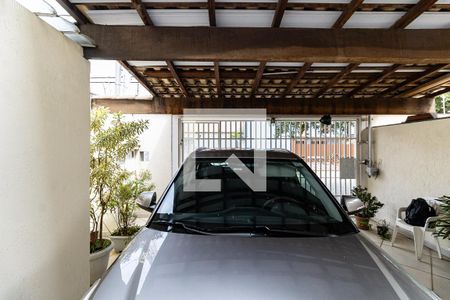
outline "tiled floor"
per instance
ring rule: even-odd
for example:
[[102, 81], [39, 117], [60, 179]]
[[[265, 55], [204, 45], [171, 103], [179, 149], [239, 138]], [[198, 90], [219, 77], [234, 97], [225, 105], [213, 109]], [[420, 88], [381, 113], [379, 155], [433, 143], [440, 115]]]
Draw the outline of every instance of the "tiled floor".
[[[444, 300], [450, 300], [450, 260], [444, 257], [442, 260], [439, 259], [436, 252], [432, 251], [428, 248], [425, 248], [423, 256], [420, 261], [415, 258], [414, 245], [412, 240], [398, 233], [394, 247], [390, 247], [390, 241], [385, 241], [381, 244], [381, 240], [374, 231], [361, 231], [361, 233], [379, 245], [392, 257], [414, 278], [420, 283], [426, 287], [432, 290]], [[117, 258], [119, 254], [113, 250], [110, 255], [109, 266]]]
[[361, 231], [361, 233], [379, 245], [392, 257], [414, 278], [420, 283], [433, 291], [444, 300], [450, 300], [450, 260], [447, 258], [439, 259], [437, 253], [425, 247], [421, 260], [416, 259], [414, 251], [414, 244], [412, 240], [398, 233], [394, 246], [391, 247], [390, 241], [385, 241], [381, 244], [381, 240], [374, 231]]

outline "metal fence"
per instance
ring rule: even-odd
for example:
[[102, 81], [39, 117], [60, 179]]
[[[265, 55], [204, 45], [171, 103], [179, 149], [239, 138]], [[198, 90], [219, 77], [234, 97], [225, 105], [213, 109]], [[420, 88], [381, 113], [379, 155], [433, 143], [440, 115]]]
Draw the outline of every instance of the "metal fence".
[[356, 184], [355, 176], [349, 176], [341, 179], [341, 164], [344, 158], [354, 159], [353, 172], [356, 176], [357, 141], [358, 135], [358, 124], [356, 120], [334, 120], [330, 126], [323, 126], [317, 121], [310, 120], [264, 121], [224, 120], [220, 121], [182, 121], [181, 148], [181, 161], [197, 148], [201, 147], [221, 149], [287, 149], [299, 155], [316, 173], [335, 195], [351, 194], [351, 190]]

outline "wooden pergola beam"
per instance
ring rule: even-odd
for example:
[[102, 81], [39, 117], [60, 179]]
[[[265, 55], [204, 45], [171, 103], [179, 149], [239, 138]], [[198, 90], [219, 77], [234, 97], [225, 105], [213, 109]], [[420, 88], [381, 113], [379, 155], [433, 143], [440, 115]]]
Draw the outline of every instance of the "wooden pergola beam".
[[221, 91], [220, 74], [220, 69], [219, 62], [215, 61], [217, 62], [214, 62], [214, 73], [216, 85], [217, 92], [217, 96], [220, 98], [222, 95]]
[[450, 87], [446, 87], [448, 88], [439, 89], [439, 90], [432, 93], [426, 95], [426, 97], [430, 98], [434, 98], [439, 96], [450, 92]]
[[389, 88], [378, 94], [378, 96], [383, 96], [398, 90], [411, 84], [413, 84], [417, 82], [418, 81], [425, 79], [425, 78], [434, 74], [447, 67], [447, 65], [445, 64], [438, 64], [418, 74], [415, 74], [408, 79], [390, 88]]
[[251, 96], [254, 96], [256, 93], [263, 75], [266, 64], [266, 62], [261, 62], [258, 68], [255, 79], [253, 80]]
[[97, 48], [84, 48], [85, 58], [124, 60], [190, 60], [219, 61], [278, 61], [311, 62], [382, 63], [417, 64], [450, 63], [448, 52], [450, 48], [450, 29], [412, 30], [370, 29], [335, 29], [249, 28], [203, 27], [165, 27], [131, 26], [91, 25], [81, 25], [81, 32], [93, 38]]
[[177, 73], [176, 69], [174, 65], [171, 61], [166, 61], [167, 66], [182, 92], [185, 97], [188, 97], [188, 93], [181, 79]]
[[311, 115], [334, 114], [356, 115], [377, 114], [411, 114], [428, 113], [432, 111], [433, 107], [433, 98], [425, 98], [415, 99], [411, 98], [397, 99], [388, 99], [384, 98], [378, 99], [373, 98], [369, 99], [224, 99], [222, 98], [213, 100], [209, 99], [185, 98], [161, 98], [157, 97], [152, 100], [114, 99], [92, 99], [92, 105], [109, 107], [110, 111], [132, 114], [183, 114], [183, 108], [213, 109], [228, 108], [242, 109], [255, 108], [267, 109], [267, 115]]
[[350, 64], [345, 68], [344, 68], [341, 72], [337, 74], [330, 80], [316, 93], [314, 97], [319, 98], [329, 89], [334, 85], [340, 80], [347, 75], [353, 71], [358, 65], [359, 64]]
[[421, 0], [415, 5], [405, 14], [398, 20], [394, 24], [391, 28], [394, 29], [405, 28], [424, 12], [426, 11], [434, 5], [437, 1], [438, 0]]
[[275, 12], [271, 27], [273, 28], [277, 28], [280, 26], [285, 10], [287, 6], [288, 0], [278, 0], [278, 1]]
[[56, 0], [75, 20], [79, 25], [83, 24], [87, 24], [91, 23], [89, 19], [72, 3], [68, 0]]
[[143, 87], [147, 89], [152, 96], [156, 96], [157, 94], [154, 90], [153, 88], [142, 74], [141, 74], [132, 66], [126, 61], [118, 61], [120, 65], [133, 75], [136, 79]]
[[144, 3], [143, 5], [142, 0], [132, 0], [132, 4], [133, 6], [137, 11], [145, 26], [153, 26], [153, 23], [146, 9]]
[[396, 96], [399, 97], [411, 97], [422, 93], [438, 87], [448, 82], [450, 82], [450, 73], [444, 73], [444, 74], [434, 79], [427, 82], [416, 87], [403, 92]]
[[208, 0], [208, 7], [209, 23], [211, 27], [215, 27], [216, 26], [216, 22], [215, 5], [215, 0]]
[[312, 65], [312, 63], [304, 63], [304, 65], [300, 68], [298, 72], [293, 79], [292, 79], [287, 87], [281, 96], [282, 98], [291, 93], [292, 90], [304, 76], [307, 71]]
[[384, 71], [381, 75], [376, 77], [371, 80], [368, 81], [364, 84], [354, 89], [349, 93], [348, 92], [347, 97], [352, 97], [367, 88], [374, 84], [375, 84], [385, 79], [396, 72], [398, 70], [403, 66], [400, 64], [394, 64], [388, 69]]
[[351, 17], [358, 7], [362, 4], [364, 0], [352, 0], [341, 14], [332, 27], [333, 29], [337, 29], [342, 28], [345, 24]]

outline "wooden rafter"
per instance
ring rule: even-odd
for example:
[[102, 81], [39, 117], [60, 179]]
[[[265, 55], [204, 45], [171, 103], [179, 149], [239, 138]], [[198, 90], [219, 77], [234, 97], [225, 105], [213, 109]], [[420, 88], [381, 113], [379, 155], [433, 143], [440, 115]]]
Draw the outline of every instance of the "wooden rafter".
[[395, 64], [390, 67], [390, 68], [386, 70], [379, 76], [374, 77], [373, 79], [368, 81], [364, 84], [354, 89], [349, 93], [348, 92], [347, 97], [352, 97], [367, 88], [374, 84], [375, 84], [385, 79], [396, 72], [398, 70], [403, 66], [400, 64]]
[[363, 2], [365, 0], [352, 0], [346, 7], [332, 27], [334, 29], [338, 29], [343, 28], [343, 27], [357, 9]]
[[[336, 21], [332, 27], [334, 29], [341, 29], [350, 18], [359, 6], [364, 0], [352, 0], [347, 6], [341, 14], [337, 21]], [[339, 74], [336, 75], [332, 80], [328, 81], [326, 85], [317, 92], [316, 96], [319, 97], [329, 89], [342, 78], [348, 74], [359, 65], [355, 63], [351, 63]]]
[[425, 95], [425, 97], [434, 98], [446, 93], [450, 92], [450, 87], [446, 87], [448, 88], [439, 89], [438, 91], [428, 94]]
[[292, 79], [287, 87], [281, 96], [282, 98], [291, 93], [292, 90], [297, 84], [304, 76], [307, 71], [312, 65], [312, 63], [304, 63], [304, 64], [298, 71], [298, 72], [293, 79]]
[[220, 97], [222, 96], [221, 90], [220, 75], [220, 69], [219, 62], [215, 61], [217, 62], [214, 62], [214, 71], [216, 86], [217, 92], [217, 96]]
[[408, 79], [390, 88], [389, 88], [378, 94], [378, 96], [384, 96], [407, 86], [413, 84], [426, 78], [438, 72], [448, 66], [445, 64], [438, 64], [418, 74], [415, 74]]
[[73, 4], [68, 0], [57, 0], [58, 4], [60, 4], [75, 20], [79, 25], [83, 24], [87, 24], [91, 23], [89, 19]]
[[432, 80], [426, 82], [416, 87], [409, 90], [403, 92], [396, 96], [399, 97], [411, 97], [422, 93], [438, 87], [448, 82], [450, 82], [450, 73], [444, 73], [444, 74]]
[[252, 89], [251, 96], [253, 97], [256, 93], [263, 75], [266, 64], [266, 62], [261, 62], [258, 68], [255, 79], [254, 80], [252, 85]]
[[215, 0], [208, 0], [208, 7], [209, 23], [211, 27], [215, 27], [216, 25], [216, 21], [215, 4]]
[[366, 29], [335, 29], [249, 28], [203, 27], [157, 27], [137, 26], [87, 25], [81, 25], [81, 32], [94, 39], [97, 48], [84, 48], [85, 58], [94, 58], [124, 60], [164, 60], [243, 61], [337, 62], [356, 63], [384, 63], [417, 64], [450, 63], [448, 52], [450, 48], [450, 29], [414, 30]]
[[405, 28], [418, 17], [424, 12], [426, 11], [434, 5], [437, 0], [421, 0], [415, 5], [405, 14], [398, 20], [396, 22], [391, 28], [394, 29], [398, 29]]
[[122, 66], [123, 67], [130, 72], [143, 87], [147, 89], [152, 96], [156, 96], [156, 93], [153, 88], [148, 82], [145, 77], [141, 74], [132, 66], [126, 61], [118, 61]]
[[[342, 11], [346, 9], [348, 5], [342, 1], [328, 1], [328, 4], [324, 1], [317, 1], [316, 3], [309, 1], [306, 3], [298, 1], [292, 2], [291, 0], [286, 7], [290, 10], [317, 11]], [[384, 1], [376, 1], [379, 3], [362, 3], [358, 9], [365, 12], [381, 12], [385, 11], [390, 12], [394, 11], [399, 12], [406, 12], [412, 8], [415, 4], [407, 3], [392, 3], [388, 0]], [[175, 2], [159, 1], [144, 2], [146, 9], [207, 9], [208, 5], [206, 1], [202, 2], [197, 1], [187, 2], [183, 2], [179, 1]], [[216, 9], [247, 9], [270, 10], [275, 10], [277, 3], [262, 0], [257, 2], [244, 1], [238, 2], [216, 2]], [[129, 0], [123, 0], [122, 2], [110, 1], [103, 1], [101, 2], [93, 0], [88, 2], [83, 0], [83, 6], [90, 10], [98, 10], [111, 9], [131, 9], [132, 7]], [[436, 2], [429, 10], [435, 12], [444, 11], [449, 11], [450, 4]]]
[[271, 27], [273, 28], [277, 28], [280, 26], [285, 10], [287, 6], [288, 0], [278, 0], [278, 1], [275, 12]]
[[339, 73], [335, 75], [332, 79], [327, 82], [325, 86], [324, 86], [315, 94], [315, 98], [319, 98], [329, 89], [340, 80], [347, 75], [353, 71], [358, 65], [359, 64], [350, 64]]
[[335, 114], [355, 115], [374, 114], [409, 114], [430, 113], [433, 107], [433, 98], [423, 98], [417, 99], [413, 98], [401, 99], [372, 98], [368, 99], [297, 99], [293, 100], [285, 99], [227, 99], [221, 98], [211, 101], [206, 99], [190, 98], [159, 98], [157, 97], [152, 100], [114, 99], [93, 99], [93, 105], [109, 107], [112, 112], [120, 111], [124, 113], [153, 114], [182, 114], [184, 108], [235, 108], [233, 109], [259, 108], [266, 109], [268, 115], [282, 115], [303, 114], [308, 115]]
[[177, 73], [175, 67], [171, 61], [166, 61], [167, 66], [182, 92], [182, 94], [186, 97], [188, 97], [188, 93], [181, 79]]
[[149, 15], [145, 6], [142, 1], [143, 0], [132, 0], [132, 4], [137, 11], [145, 26], [153, 26], [153, 23]]

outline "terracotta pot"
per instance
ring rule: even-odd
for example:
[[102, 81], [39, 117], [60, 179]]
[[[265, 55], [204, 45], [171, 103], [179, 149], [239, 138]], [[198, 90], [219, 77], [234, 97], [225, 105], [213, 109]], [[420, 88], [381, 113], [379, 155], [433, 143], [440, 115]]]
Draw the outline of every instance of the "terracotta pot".
[[356, 223], [358, 228], [364, 230], [368, 230], [370, 229], [369, 222], [370, 218], [360, 217], [361, 216], [356, 216]]

